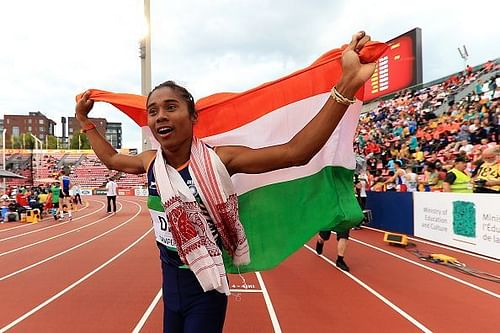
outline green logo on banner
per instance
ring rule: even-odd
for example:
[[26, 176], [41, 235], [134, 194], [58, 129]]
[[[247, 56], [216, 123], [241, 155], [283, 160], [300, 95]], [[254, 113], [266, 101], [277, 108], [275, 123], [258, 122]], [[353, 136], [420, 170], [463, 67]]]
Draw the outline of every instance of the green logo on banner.
[[476, 211], [474, 203], [465, 201], [453, 201], [453, 230], [455, 234], [467, 237], [476, 237]]

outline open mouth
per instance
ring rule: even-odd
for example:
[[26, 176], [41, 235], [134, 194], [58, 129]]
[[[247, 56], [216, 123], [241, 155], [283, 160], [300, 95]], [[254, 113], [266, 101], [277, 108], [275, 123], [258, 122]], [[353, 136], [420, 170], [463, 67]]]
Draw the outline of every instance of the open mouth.
[[166, 135], [170, 134], [173, 130], [173, 128], [168, 126], [163, 126], [165, 127], [161, 127], [157, 128], [157, 133], [161, 135]]

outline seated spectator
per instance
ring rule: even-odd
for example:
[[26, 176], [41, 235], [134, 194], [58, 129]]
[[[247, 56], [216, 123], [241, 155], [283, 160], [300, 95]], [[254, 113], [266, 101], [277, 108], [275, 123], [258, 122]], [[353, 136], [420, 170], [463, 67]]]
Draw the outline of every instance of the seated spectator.
[[474, 178], [474, 193], [491, 193], [500, 194], [500, 149], [496, 148], [489, 148], [484, 150], [481, 157], [482, 163], [478, 166], [476, 174]]

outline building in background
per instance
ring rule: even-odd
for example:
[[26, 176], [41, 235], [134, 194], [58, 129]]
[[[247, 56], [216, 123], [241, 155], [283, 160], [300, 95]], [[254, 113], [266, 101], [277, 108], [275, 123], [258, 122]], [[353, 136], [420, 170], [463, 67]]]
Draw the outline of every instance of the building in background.
[[118, 122], [108, 122], [107, 125], [106, 133], [106, 137], [107, 141], [111, 143], [112, 146], [116, 149], [121, 149], [122, 147], [122, 124]]
[[[122, 124], [119, 122], [109, 122], [104, 118], [89, 118], [95, 125], [100, 134], [104, 136], [112, 145], [116, 149], [122, 149]], [[80, 132], [81, 128], [79, 123], [75, 117], [68, 117], [68, 123], [67, 121], [68, 129], [68, 134], [69, 140], [76, 133]]]
[[43, 142], [48, 135], [53, 136], [56, 124], [56, 122], [48, 118], [43, 114], [38, 111], [36, 112], [31, 112], [27, 115], [4, 115], [3, 122], [3, 126], [6, 130], [6, 146], [9, 147], [9, 143], [12, 142], [13, 138], [19, 136], [24, 133], [31, 133]]

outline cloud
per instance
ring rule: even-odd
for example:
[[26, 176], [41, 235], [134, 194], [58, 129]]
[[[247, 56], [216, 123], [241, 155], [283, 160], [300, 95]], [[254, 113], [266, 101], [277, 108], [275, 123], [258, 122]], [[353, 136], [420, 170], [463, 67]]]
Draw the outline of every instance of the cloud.
[[[500, 55], [496, 18], [499, 7], [496, 2], [488, 1], [464, 6], [451, 1], [424, 3], [393, 1], [320, 1], [251, 0], [173, 1], [151, 0], [152, 48], [152, 86], [171, 78], [187, 86], [196, 98], [222, 91], [242, 91], [305, 67], [326, 51], [349, 41], [351, 34], [361, 29], [368, 31], [375, 39], [385, 41], [416, 27], [422, 27], [424, 67], [424, 81], [432, 80], [462, 69], [464, 64], [457, 51], [457, 47], [466, 44], [470, 54], [469, 63], [475, 65]], [[3, 48], [0, 54], [0, 90], [0, 114], [26, 114], [30, 111], [40, 111], [59, 123], [61, 116], [72, 116], [74, 112], [74, 95], [88, 88], [140, 94], [140, 64], [138, 45], [141, 30], [142, 0], [71, 1], [57, 0], [4, 1], [0, 6], [0, 28]], [[111, 106], [97, 103], [92, 115], [123, 123], [124, 145], [128, 147], [141, 147], [138, 132], [134, 124]]]

